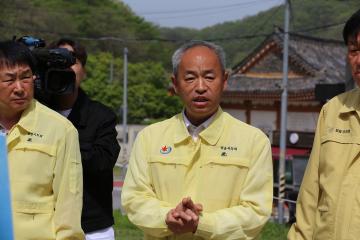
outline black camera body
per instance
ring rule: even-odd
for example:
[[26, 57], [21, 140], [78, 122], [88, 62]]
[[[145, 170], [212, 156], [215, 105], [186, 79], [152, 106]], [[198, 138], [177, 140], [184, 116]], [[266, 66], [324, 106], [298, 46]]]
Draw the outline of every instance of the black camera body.
[[46, 45], [44, 40], [26, 36], [25, 36], [18, 39], [18, 41], [23, 43], [31, 49], [37, 63], [37, 77], [35, 81], [35, 98], [42, 102], [46, 105], [51, 106], [51, 102], [52, 96], [70, 94], [74, 91], [76, 76], [74, 72], [70, 67], [76, 63], [76, 59], [71, 52], [64, 48], [47, 49], [45, 46]]

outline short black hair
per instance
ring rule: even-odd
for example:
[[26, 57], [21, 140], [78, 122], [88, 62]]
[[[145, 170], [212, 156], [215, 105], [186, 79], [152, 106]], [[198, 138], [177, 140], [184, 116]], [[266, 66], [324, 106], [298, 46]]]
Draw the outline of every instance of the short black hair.
[[63, 45], [70, 45], [74, 50], [74, 56], [81, 62], [82, 66], [85, 66], [87, 61], [87, 53], [85, 47], [80, 44], [77, 42], [69, 38], [62, 38], [48, 45], [48, 48], [51, 49], [57, 48]]
[[360, 9], [359, 9], [349, 18], [345, 24], [343, 31], [343, 36], [344, 42], [347, 46], [349, 40], [356, 38], [356, 37], [360, 31]]
[[3, 41], [1, 42], [0, 43], [0, 68], [12, 68], [18, 65], [28, 65], [31, 69], [34, 75], [35, 73], [36, 75], [36, 68], [37, 62], [30, 49], [22, 43], [14, 41]]

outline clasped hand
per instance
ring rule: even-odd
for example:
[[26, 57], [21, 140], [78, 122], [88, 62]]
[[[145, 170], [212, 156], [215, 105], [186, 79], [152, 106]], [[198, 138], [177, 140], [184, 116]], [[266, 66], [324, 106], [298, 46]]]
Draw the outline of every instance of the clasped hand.
[[175, 234], [181, 234], [190, 232], [194, 233], [197, 229], [199, 221], [199, 216], [202, 212], [203, 208], [201, 204], [195, 204], [190, 197], [185, 197], [175, 208], [170, 210], [167, 214], [165, 222], [170, 230]]

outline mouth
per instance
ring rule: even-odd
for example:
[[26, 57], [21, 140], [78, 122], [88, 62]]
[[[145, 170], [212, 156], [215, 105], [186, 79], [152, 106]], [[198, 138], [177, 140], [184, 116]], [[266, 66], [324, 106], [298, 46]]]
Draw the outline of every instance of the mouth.
[[209, 101], [210, 100], [205, 97], [197, 97], [192, 100], [195, 106], [199, 107], [203, 107], [206, 106]]
[[28, 100], [24, 98], [19, 98], [17, 99], [13, 99], [12, 102], [14, 102], [18, 104], [22, 104], [26, 102]]

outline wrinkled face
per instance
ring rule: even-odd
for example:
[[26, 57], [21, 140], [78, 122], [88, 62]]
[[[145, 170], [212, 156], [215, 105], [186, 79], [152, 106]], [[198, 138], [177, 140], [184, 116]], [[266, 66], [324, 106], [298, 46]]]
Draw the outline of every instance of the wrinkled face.
[[33, 98], [33, 85], [35, 77], [32, 72], [29, 66], [25, 65], [19, 65], [10, 68], [5, 66], [0, 69], [0, 115], [19, 115], [28, 107], [31, 102]]
[[354, 82], [356, 82], [357, 85], [360, 86], [360, 33], [358, 33], [356, 38], [352, 39], [349, 39], [348, 44], [348, 53], [347, 55], [349, 63], [351, 67], [352, 75]]
[[220, 62], [216, 54], [209, 48], [202, 46], [197, 46], [187, 50], [183, 55], [179, 66], [177, 76], [172, 75], [172, 79], [175, 91], [182, 100], [185, 106], [186, 115], [191, 122], [196, 125], [200, 124], [216, 112], [219, 106], [222, 93], [227, 83], [228, 74], [223, 72]]
[[[84, 67], [78, 59], [76, 59], [76, 63], [70, 67], [75, 72], [76, 78], [76, 83], [75, 85], [77, 90], [79, 87], [81, 82], [85, 77], [85, 69]], [[70, 51], [70, 52], [74, 52], [74, 51], [73, 47], [67, 44], [63, 45], [60, 45], [59, 48], [64, 48]]]

